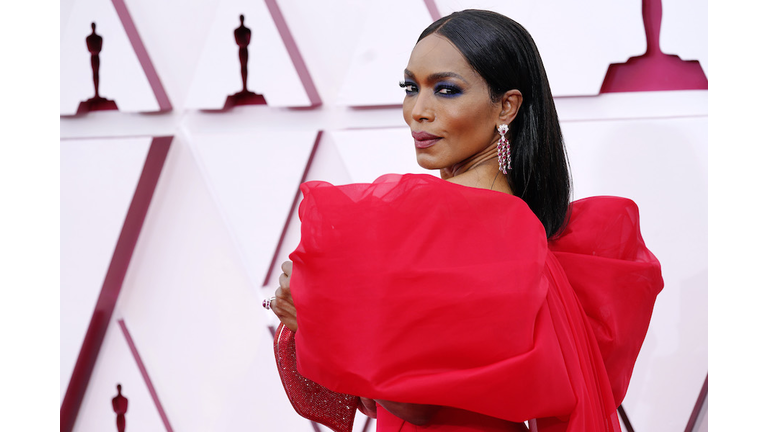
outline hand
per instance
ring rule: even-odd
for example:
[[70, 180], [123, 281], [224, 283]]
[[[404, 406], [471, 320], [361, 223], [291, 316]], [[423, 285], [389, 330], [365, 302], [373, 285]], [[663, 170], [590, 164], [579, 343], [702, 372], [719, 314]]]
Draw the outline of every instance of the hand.
[[376, 402], [372, 399], [360, 397], [360, 403], [357, 408], [364, 414], [369, 417], [375, 419], [377, 418], [377, 411]]
[[289, 329], [295, 332], [297, 331], [296, 309], [294, 305], [290, 290], [290, 279], [292, 271], [292, 261], [286, 261], [280, 266], [283, 272], [279, 277], [279, 287], [275, 292], [275, 298], [272, 302], [271, 308], [283, 324]]

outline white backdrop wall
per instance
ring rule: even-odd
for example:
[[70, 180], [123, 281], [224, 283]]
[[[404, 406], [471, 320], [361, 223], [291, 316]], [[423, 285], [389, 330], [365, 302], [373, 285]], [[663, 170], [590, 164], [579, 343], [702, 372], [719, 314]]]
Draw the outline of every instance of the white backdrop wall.
[[[226, 431], [312, 431], [314, 426], [294, 413], [282, 390], [271, 353], [269, 326], [278, 322], [260, 307], [260, 300], [274, 292], [280, 264], [299, 242], [298, 220], [292, 208], [301, 178], [339, 183], [369, 181], [386, 172], [423, 172], [414, 161], [411, 140], [398, 105], [403, 98], [397, 85], [416, 36], [431, 20], [429, 9], [422, 0], [383, 2], [277, 0], [277, 4], [323, 105], [313, 108], [289, 108], [307, 105], [307, 87], [284, 45], [251, 42], [248, 89], [265, 94], [268, 105], [238, 107], [226, 112], [199, 111], [199, 100], [222, 100], [239, 86], [237, 51], [232, 33], [239, 23], [236, 10], [249, 10], [246, 26], [273, 22], [262, 0], [124, 0], [174, 110], [161, 114], [105, 111], [61, 119], [61, 395], [62, 401], [152, 136], [174, 137], [73, 430], [100, 431], [115, 427], [110, 402], [119, 381], [130, 401], [127, 430]], [[707, 374], [707, 90], [657, 91], [597, 94], [608, 66], [646, 51], [640, 0], [623, 2], [538, 1], [433, 1], [442, 15], [468, 7], [492, 8], [522, 22], [537, 40], [550, 76], [573, 171], [574, 198], [602, 194], [625, 195], [639, 204], [645, 241], [661, 261], [665, 283], [624, 404], [635, 431], [684, 431]], [[111, 16], [109, 0], [61, 0], [62, 115], [92, 94], [84, 39], [90, 32], [89, 4], [97, 4], [101, 15]], [[662, 4], [672, 18], [662, 22], [662, 51], [706, 64], [706, 3], [666, 0]], [[110, 73], [108, 49], [128, 51], [120, 55], [131, 60], [130, 44], [111, 44], [107, 34], [122, 34], [104, 22], [96, 30], [105, 37], [102, 65], [103, 94], [117, 101], [128, 91], [137, 106], [157, 106], [143, 76], [120, 81]], [[138, 356], [132, 350], [117, 320], [123, 320]], [[224, 61], [231, 70], [217, 81], [213, 78]], [[357, 418], [355, 431], [363, 430], [365, 419]], [[268, 104], [275, 93], [285, 98]]]

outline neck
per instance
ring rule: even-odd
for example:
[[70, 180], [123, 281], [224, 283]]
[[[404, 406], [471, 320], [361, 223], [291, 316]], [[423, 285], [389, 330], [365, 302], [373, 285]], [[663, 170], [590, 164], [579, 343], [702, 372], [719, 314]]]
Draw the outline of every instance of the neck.
[[494, 141], [491, 146], [463, 161], [453, 166], [445, 168], [441, 170], [441, 176], [444, 180], [468, 186], [499, 191], [511, 194], [513, 193], [508, 184], [505, 176], [500, 174], [496, 146]]
[[445, 168], [447, 177], [456, 177], [478, 168], [487, 166], [498, 170], [498, 159], [496, 146], [496, 142], [494, 141], [482, 151], [465, 160], [458, 163], [450, 167]]

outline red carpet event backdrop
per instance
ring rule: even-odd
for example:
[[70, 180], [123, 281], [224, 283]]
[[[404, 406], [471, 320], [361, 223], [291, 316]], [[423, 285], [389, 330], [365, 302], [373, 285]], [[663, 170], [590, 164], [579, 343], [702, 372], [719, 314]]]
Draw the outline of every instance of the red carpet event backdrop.
[[[539, 47], [553, 91], [572, 168], [574, 199], [595, 195], [620, 195], [638, 203], [645, 242], [661, 261], [665, 283], [623, 405], [627, 432], [707, 431], [707, 3], [702, 1], [680, 0], [585, 1], [397, 0], [388, 1], [214, 0], [61, 0], [61, 430], [82, 432], [118, 430], [154, 432], [322, 431], [326, 429], [295, 414], [280, 384], [272, 351], [272, 332], [279, 321], [259, 304], [276, 289], [279, 266], [299, 242], [299, 184], [310, 179], [335, 183], [370, 182], [383, 173], [425, 173], [416, 163], [410, 133], [402, 118], [402, 73], [419, 33], [435, 19], [465, 8], [490, 9], [506, 15], [526, 26]], [[358, 414], [354, 431], [375, 431], [375, 421]]]

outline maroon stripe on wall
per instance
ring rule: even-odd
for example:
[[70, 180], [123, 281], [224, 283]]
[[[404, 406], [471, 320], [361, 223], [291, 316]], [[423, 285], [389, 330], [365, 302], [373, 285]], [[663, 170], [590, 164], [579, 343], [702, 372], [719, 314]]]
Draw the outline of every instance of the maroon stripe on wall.
[[283, 41], [285, 47], [291, 59], [295, 69], [302, 83], [306, 93], [310, 101], [310, 107], [315, 107], [322, 104], [320, 96], [315, 86], [308, 69], [305, 64], [297, 45], [290, 31], [276, 0], [265, 0], [265, 3], [271, 15], [273, 21]]
[[[290, 209], [271, 261], [264, 279], [263, 286], [267, 286], [269, 282], [271, 272], [275, 266], [283, 241], [288, 229], [292, 216], [296, 210], [301, 194], [300, 190], [297, 188], [295, 197]], [[317, 133], [315, 141], [300, 181], [299, 185], [305, 182], [311, 165], [317, 151], [323, 132], [322, 130]]]
[[138, 367], [157, 409], [160, 416], [167, 431], [168, 432], [173, 432], [173, 430], [168, 419], [146, 369], [132, 338], [123, 319], [119, 319], [118, 323], [127, 342]]
[[363, 427], [361, 432], [368, 432], [369, 427], [371, 424], [372, 420], [371, 418], [366, 416], [366, 419]]
[[111, 0], [118, 15], [145, 74], [157, 101], [159, 106], [159, 111], [170, 111], [172, 106], [158, 75], [153, 65], [146, 49], [140, 38], [139, 34], [131, 17], [124, 0]]
[[433, 21], [437, 21], [438, 20], [442, 17], [436, 4], [435, 0], [424, 0], [424, 2]]
[[102, 344], [134, 250], [162, 169], [173, 138], [172, 136], [153, 138], [132, 200], [130, 205], [97, 302], [60, 409], [60, 432], [72, 432], [86, 390]]
[[625, 410], [624, 411], [623, 405], [620, 404], [617, 410], [627, 432], [635, 432], [634, 429], [631, 424]]
[[704, 381], [703, 385], [697, 400], [692, 411], [689, 421], [685, 429], [685, 432], [692, 432], [697, 420], [699, 419], [704, 402], [708, 394], [708, 373]]

